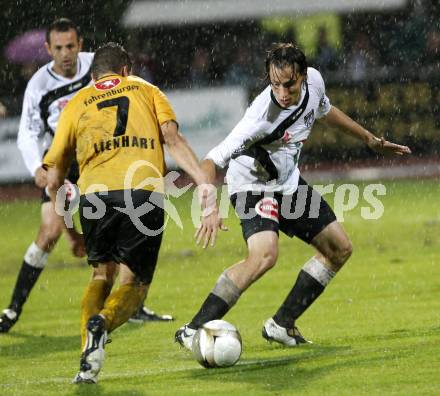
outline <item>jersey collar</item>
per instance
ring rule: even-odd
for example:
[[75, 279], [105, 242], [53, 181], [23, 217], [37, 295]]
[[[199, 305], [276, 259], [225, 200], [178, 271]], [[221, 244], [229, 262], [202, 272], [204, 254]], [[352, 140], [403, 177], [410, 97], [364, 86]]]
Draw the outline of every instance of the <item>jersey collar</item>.
[[94, 81], [96, 82], [100, 81], [104, 79], [108, 79], [109, 77], [113, 77], [122, 78], [122, 76], [116, 73], [108, 73], [110, 74], [106, 74], [102, 76], [97, 80]]

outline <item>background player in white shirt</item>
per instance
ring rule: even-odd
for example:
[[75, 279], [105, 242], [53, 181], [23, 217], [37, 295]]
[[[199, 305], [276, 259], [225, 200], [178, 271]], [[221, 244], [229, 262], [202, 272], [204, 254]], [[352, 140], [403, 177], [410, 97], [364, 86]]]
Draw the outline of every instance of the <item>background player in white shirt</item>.
[[[212, 183], [215, 179], [216, 166], [223, 168], [228, 164], [227, 181], [231, 201], [241, 221], [243, 235], [247, 243], [248, 255], [245, 259], [225, 270], [218, 279], [216, 285], [190, 323], [180, 328], [176, 333], [176, 341], [190, 349], [196, 329], [208, 321], [222, 318], [237, 301], [242, 293], [254, 282], [275, 265], [278, 254], [278, 235], [279, 229], [290, 237], [296, 236], [315, 248], [316, 254], [303, 266], [293, 287], [274, 316], [265, 322], [262, 331], [263, 337], [288, 346], [293, 346], [307, 342], [295, 325], [296, 320], [316, 299], [352, 254], [351, 242], [330, 207], [321, 196], [302, 179], [298, 167], [298, 159], [303, 143], [310, 133], [315, 119], [321, 119], [365, 142], [375, 152], [401, 155], [411, 153], [409, 148], [378, 138], [331, 104], [325, 93], [324, 81], [318, 71], [307, 66], [305, 55], [295, 45], [282, 43], [269, 50], [266, 60], [266, 70], [269, 86], [256, 98], [240, 121], [225, 140], [212, 150], [202, 164]], [[210, 239], [206, 229], [198, 229], [198, 239]]]
[[[47, 30], [46, 47], [53, 60], [38, 70], [28, 83], [25, 92], [17, 142], [25, 163], [37, 186], [42, 189], [41, 223], [36, 240], [29, 246], [20, 269], [8, 308], [3, 311], [0, 317], [0, 333], [8, 332], [17, 321], [22, 311], [23, 306], [43, 269], [50, 253], [64, 230], [74, 257], [86, 256], [82, 235], [74, 229], [66, 229], [62, 221], [55, 211], [49, 197], [44, 190], [47, 184], [46, 176], [47, 172], [42, 166], [42, 158], [52, 141], [61, 111], [76, 92], [90, 83], [91, 79], [90, 68], [93, 58], [93, 53], [81, 52], [83, 41], [78, 27], [69, 19], [62, 18], [53, 22]], [[173, 320], [170, 315], [158, 315], [142, 306], [131, 320], [137, 321], [160, 320]], [[70, 169], [68, 179], [75, 184], [79, 176], [76, 161]]]

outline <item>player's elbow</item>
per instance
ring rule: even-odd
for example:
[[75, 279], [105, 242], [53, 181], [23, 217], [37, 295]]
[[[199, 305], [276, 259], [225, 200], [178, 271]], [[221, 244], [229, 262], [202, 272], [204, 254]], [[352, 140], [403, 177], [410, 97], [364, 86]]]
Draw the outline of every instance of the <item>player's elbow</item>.
[[176, 134], [175, 136], [171, 136], [167, 138], [165, 138], [165, 143], [168, 148], [171, 149], [172, 149], [180, 146], [178, 145], [182, 142]]
[[176, 147], [184, 141], [184, 140], [183, 136], [179, 133], [176, 122], [172, 121], [169, 121], [161, 125], [161, 130], [164, 141], [165, 144], [170, 148]]

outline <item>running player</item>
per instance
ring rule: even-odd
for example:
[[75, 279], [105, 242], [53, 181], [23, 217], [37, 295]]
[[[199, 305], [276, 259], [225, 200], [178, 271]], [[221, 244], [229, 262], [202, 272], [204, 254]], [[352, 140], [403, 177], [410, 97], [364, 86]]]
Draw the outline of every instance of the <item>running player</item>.
[[[0, 314], [0, 333], [7, 333], [18, 320], [24, 305], [46, 264], [48, 257], [64, 230], [73, 255], [82, 258], [85, 254], [82, 236], [74, 229], [65, 229], [54, 211], [49, 198], [45, 191], [46, 183], [46, 171], [41, 165], [42, 155], [50, 146], [62, 110], [77, 91], [89, 84], [91, 79], [90, 68], [94, 53], [81, 52], [83, 41], [79, 28], [69, 19], [61, 18], [53, 22], [48, 28], [46, 38], [46, 48], [54, 60], [38, 70], [28, 83], [24, 96], [23, 107], [17, 142], [25, 163], [37, 186], [42, 189], [41, 221], [37, 237], [27, 249], [18, 275], [9, 306]], [[171, 315], [160, 315], [145, 307], [142, 302], [139, 308], [129, 320], [133, 322], [164, 321], [174, 320]], [[78, 167], [74, 160], [66, 179], [75, 184], [78, 178]]]
[[[81, 192], [80, 215], [89, 264], [93, 265], [93, 276], [85, 291], [81, 304], [82, 314], [81, 322], [82, 350], [79, 374], [74, 378], [75, 383], [95, 383], [104, 359], [104, 347], [108, 334], [127, 321], [146, 295], [154, 273], [161, 243], [164, 220], [162, 178], [165, 171], [163, 143], [167, 146], [169, 152], [178, 165], [190, 175], [198, 185], [205, 183], [206, 178], [192, 150], [178, 131], [176, 117], [166, 97], [158, 88], [135, 76], [130, 76], [131, 62], [125, 50], [117, 44], [108, 43], [97, 50], [92, 65], [93, 85], [83, 89], [68, 103], [60, 119], [52, 146], [44, 159], [44, 164], [48, 169], [48, 183], [52, 201], [56, 202], [56, 195], [61, 186], [71, 160], [76, 155], [80, 170], [78, 185]], [[208, 238], [214, 236], [219, 225], [216, 210], [202, 219]], [[120, 265], [120, 286], [116, 291], [110, 291]]]
[[[303, 144], [310, 134], [315, 119], [321, 119], [361, 140], [375, 152], [401, 155], [411, 153], [409, 148], [378, 138], [331, 104], [326, 94], [323, 78], [316, 69], [308, 67], [304, 53], [294, 45], [283, 43], [277, 45], [268, 52], [265, 65], [269, 85], [254, 101], [241, 120], [223, 142], [209, 152], [202, 164], [211, 181], [215, 180], [216, 167], [224, 168], [228, 163], [227, 180], [231, 201], [241, 221], [243, 236], [247, 244], [248, 254], [245, 259], [225, 270], [193, 319], [176, 332], [175, 340], [190, 350], [195, 331], [206, 322], [223, 317], [238, 300], [240, 296], [248, 287], [276, 264], [278, 253], [278, 234], [280, 230], [290, 237], [296, 236], [314, 247], [316, 253], [303, 266], [293, 287], [273, 317], [266, 320], [262, 330], [263, 337], [288, 346], [293, 346], [307, 342], [296, 326], [296, 321], [309, 306], [314, 302], [352, 254], [352, 245], [347, 235], [329, 205], [300, 175], [298, 161]], [[202, 226], [198, 231], [202, 236], [206, 231]]]

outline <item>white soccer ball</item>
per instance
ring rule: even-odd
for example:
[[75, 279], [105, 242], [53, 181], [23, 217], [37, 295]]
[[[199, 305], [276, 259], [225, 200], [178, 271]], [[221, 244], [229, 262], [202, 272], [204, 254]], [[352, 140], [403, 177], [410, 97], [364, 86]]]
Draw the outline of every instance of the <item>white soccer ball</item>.
[[204, 324], [201, 328], [199, 328], [194, 336], [192, 344], [192, 351], [195, 358], [201, 365], [207, 368], [220, 367], [229, 367], [234, 365], [239, 359], [242, 352], [242, 341], [239, 333], [235, 326], [223, 320], [214, 320]]

